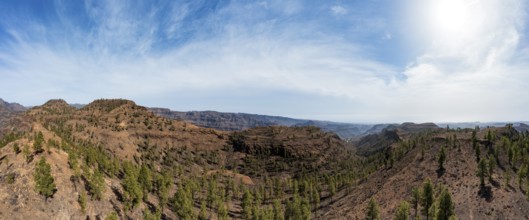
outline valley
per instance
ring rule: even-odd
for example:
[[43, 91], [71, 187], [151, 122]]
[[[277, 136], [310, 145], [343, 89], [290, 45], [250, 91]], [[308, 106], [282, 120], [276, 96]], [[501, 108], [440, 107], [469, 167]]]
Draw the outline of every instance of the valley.
[[[11, 219], [320, 219], [365, 219], [368, 213], [377, 213], [380, 219], [393, 219], [401, 205], [408, 208], [400, 212], [408, 219], [440, 218], [442, 212], [448, 217], [463, 219], [529, 219], [529, 186], [528, 161], [529, 133], [518, 125], [509, 124], [492, 127], [452, 128], [431, 123], [418, 124], [410, 123], [365, 127], [363, 134], [346, 142], [341, 136], [310, 123], [304, 125], [291, 123], [287, 126], [264, 124], [247, 119], [245, 123], [239, 123], [240, 119], [230, 119], [231, 124], [223, 129], [213, 128], [149, 108], [136, 105], [133, 101], [120, 99], [100, 99], [76, 109], [63, 100], [57, 99], [28, 109], [0, 106], [1, 119], [0, 136], [0, 217]], [[219, 116], [213, 114], [203, 119], [208, 122], [226, 120]], [[426, 183], [431, 183], [431, 193], [424, 189]], [[429, 194], [431, 198], [429, 204], [423, 201]], [[292, 119], [280, 118], [284, 122]]]

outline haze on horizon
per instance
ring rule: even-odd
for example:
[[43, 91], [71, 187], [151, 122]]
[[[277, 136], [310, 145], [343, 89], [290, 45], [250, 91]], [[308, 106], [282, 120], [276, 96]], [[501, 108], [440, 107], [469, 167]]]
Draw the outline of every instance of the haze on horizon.
[[127, 98], [149, 107], [165, 107], [180, 111], [195, 110], [211, 110], [227, 112], [241, 112], [347, 122], [395, 122], [528, 121], [529, 49], [527, 14], [529, 5], [524, 0], [455, 0], [293, 1], [141, 1], [133, 3], [126, 1], [46, 1], [8, 0], [0, 2], [0, 98], [25, 105], [39, 105], [52, 98], [62, 98], [71, 103], [87, 103], [98, 98]]

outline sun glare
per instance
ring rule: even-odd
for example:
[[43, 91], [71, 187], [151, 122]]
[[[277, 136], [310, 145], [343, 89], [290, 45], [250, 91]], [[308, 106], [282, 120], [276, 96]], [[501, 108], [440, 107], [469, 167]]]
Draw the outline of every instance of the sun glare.
[[484, 9], [481, 4], [480, 0], [430, 0], [429, 3], [426, 18], [428, 28], [423, 28], [423, 30], [428, 30], [427, 35], [435, 42], [443, 46], [456, 47], [463, 45], [474, 39], [478, 35], [484, 26]]
[[469, 11], [468, 7], [464, 1], [458, 0], [442, 0], [440, 1], [435, 1], [435, 4], [433, 4], [433, 8], [432, 19], [435, 26], [441, 31], [453, 34], [464, 32], [465, 27], [467, 27], [469, 18]]

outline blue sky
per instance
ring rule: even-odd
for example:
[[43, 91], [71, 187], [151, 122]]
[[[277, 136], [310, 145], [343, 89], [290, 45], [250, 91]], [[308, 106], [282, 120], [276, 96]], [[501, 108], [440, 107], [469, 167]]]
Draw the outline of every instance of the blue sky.
[[52, 98], [62, 98], [71, 103], [87, 103], [98, 98], [123, 98], [135, 100], [140, 105], [166, 107], [176, 110], [209, 110], [253, 113], [349, 122], [405, 122], [506, 121], [529, 120], [529, 47], [527, 35], [527, 2], [522, 0], [387, 0], [307, 1], [65, 1], [6, 0], [0, 2], [0, 98], [28, 105], [39, 105]]

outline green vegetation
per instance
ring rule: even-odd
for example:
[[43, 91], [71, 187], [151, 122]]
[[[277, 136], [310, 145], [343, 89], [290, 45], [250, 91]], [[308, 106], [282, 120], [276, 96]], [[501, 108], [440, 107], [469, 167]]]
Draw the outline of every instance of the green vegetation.
[[188, 220], [189, 219], [194, 219], [195, 215], [193, 209], [193, 201], [192, 194], [190, 188], [184, 186], [180, 186], [182, 187], [179, 187], [174, 196], [174, 209], [177, 215], [182, 219]]
[[309, 201], [306, 199], [300, 197], [296, 194], [295, 193], [291, 201], [286, 204], [285, 214], [285, 219], [301, 220], [310, 219], [311, 214], [310, 212], [310, 208]]
[[207, 215], [206, 202], [204, 201], [201, 202], [200, 211], [198, 217], [199, 220], [206, 220], [208, 219]]
[[15, 181], [15, 173], [10, 173], [6, 175], [6, 182], [9, 184], [13, 184]]
[[105, 220], [117, 220], [119, 219], [117, 214], [114, 212], [111, 213], [105, 217]]
[[123, 167], [124, 171], [124, 180], [122, 181], [122, 185], [124, 192], [124, 196], [123, 194], [125, 205], [128, 209], [132, 209], [138, 205], [142, 201], [143, 197], [143, 191], [138, 181], [138, 173], [137, 168], [133, 164], [129, 163], [125, 163]]
[[488, 160], [488, 173], [487, 175], [489, 179], [489, 183], [490, 181], [492, 184], [493, 178], [493, 172], [496, 165], [496, 161], [494, 157], [495, 156], [490, 156]]
[[438, 169], [440, 170], [444, 170], [444, 167], [443, 166], [446, 159], [446, 155], [445, 148], [443, 147], [441, 147], [438, 157], [438, 165], [439, 165]]
[[35, 154], [39, 154], [39, 153], [43, 152], [43, 148], [44, 138], [43, 133], [39, 131], [39, 132], [35, 134], [34, 142], [33, 143], [33, 147]]
[[394, 220], [408, 220], [410, 213], [410, 206], [408, 202], [404, 201], [402, 201], [397, 208], [395, 215]]
[[153, 212], [149, 209], [148, 208], [144, 210], [143, 215], [143, 219], [146, 220], [160, 220], [161, 218], [161, 211], [158, 209], [157, 209]]
[[420, 191], [417, 187], [413, 187], [412, 190], [412, 196], [411, 203], [415, 211], [414, 216], [417, 216], [418, 212], [418, 208], [420, 201], [421, 203], [421, 198]]
[[87, 196], [85, 191], [83, 190], [81, 190], [81, 191], [78, 198], [78, 202], [80, 206], [83, 213], [85, 213], [86, 209], [87, 201]]
[[106, 187], [105, 188], [105, 183], [103, 175], [98, 169], [95, 169], [93, 173], [88, 179], [88, 185], [89, 191], [92, 197], [92, 199], [101, 200], [105, 191]]
[[13, 146], [13, 151], [16, 153], [14, 154], [19, 154], [21, 151], [18, 143], [14, 143]]
[[478, 164], [478, 168], [477, 175], [480, 179], [480, 185], [482, 188], [485, 184], [485, 177], [486, 177], [488, 172], [487, 165], [487, 164], [484, 159], [481, 159]]
[[454, 210], [454, 204], [452, 200], [450, 192], [445, 188], [444, 187], [439, 197], [435, 219], [438, 220], [447, 220], [451, 218], [451, 217], [455, 215]]
[[[104, 198], [107, 181], [121, 184], [122, 189], [111, 188], [122, 203], [115, 205], [124, 211], [120, 216], [131, 215], [135, 218], [160, 219], [162, 213], [172, 212], [181, 219], [237, 218], [250, 219], [300, 219], [321, 218], [335, 200], [351, 197], [350, 192], [357, 192], [367, 183], [372, 183], [371, 175], [376, 177], [393, 175], [404, 168], [403, 163], [415, 162], [442, 170], [447, 169], [451, 175], [458, 170], [461, 158], [453, 149], [459, 149], [465, 156], [474, 154], [479, 160], [478, 173], [482, 186], [486, 175], [491, 181], [503, 178], [509, 186], [510, 174], [518, 174], [518, 182], [521, 190], [506, 190], [513, 193], [527, 192], [529, 187], [528, 174], [529, 139], [526, 133], [515, 133], [511, 135], [500, 129], [493, 131], [474, 129], [471, 140], [468, 139], [471, 129], [463, 130], [449, 129], [447, 133], [436, 131], [411, 134], [398, 141], [388, 144], [388, 148], [364, 157], [328, 147], [330, 153], [321, 154], [310, 147], [322, 139], [324, 143], [338, 143], [337, 139], [309, 130], [297, 133], [289, 133], [281, 128], [266, 129], [261, 133], [254, 134], [247, 132], [224, 133], [201, 129], [197, 134], [205, 134], [217, 138], [212, 141], [227, 141], [226, 146], [203, 150], [194, 149], [197, 143], [187, 139], [191, 135], [179, 136], [178, 131], [192, 128], [179, 126], [178, 122], [160, 119], [153, 115], [126, 112], [135, 118], [127, 118], [125, 112], [110, 111], [111, 116], [74, 115], [47, 117], [37, 115], [46, 129], [47, 145], [68, 154], [68, 163], [73, 173], [71, 179], [79, 193], [78, 202], [82, 210], [86, 208], [87, 202], [97, 204], [97, 201], [86, 201], [87, 193], [94, 200], [106, 200], [115, 198]], [[434, 185], [429, 178], [422, 184], [413, 188], [410, 200], [401, 202], [393, 214], [395, 219], [407, 219], [411, 217], [426, 219], [454, 219], [454, 204], [449, 189], [444, 189], [440, 183], [453, 177], [443, 175]], [[46, 144], [42, 132], [32, 132], [12, 145], [14, 152], [16, 146], [21, 148], [29, 163], [37, 155], [39, 139]], [[131, 142], [109, 141], [99, 135], [106, 132], [128, 132]], [[372, 198], [366, 211], [367, 219], [381, 218], [376, 201]], [[305, 152], [296, 152], [295, 148], [284, 148], [289, 144], [310, 149]], [[249, 176], [254, 184], [246, 184], [239, 177]], [[29, 151], [33, 140], [34, 153]], [[434, 173], [425, 173], [420, 176], [430, 176]], [[420, 153], [423, 160], [417, 162]], [[305, 142], [304, 138], [316, 142]], [[127, 126], [119, 126], [123, 121]], [[199, 143], [209, 143], [200, 139]], [[284, 141], [280, 135], [286, 136]]]
[[34, 174], [34, 178], [36, 185], [36, 189], [39, 194], [43, 195], [46, 199], [52, 197], [53, 195], [56, 191], [56, 185], [55, 185], [53, 176], [51, 174], [51, 168], [49, 164], [48, 164], [43, 156], [36, 165]]
[[11, 132], [7, 134], [0, 139], [0, 148], [2, 148], [12, 142], [18, 139], [23, 136], [24, 133], [20, 132]]
[[425, 215], [426, 219], [427, 220], [429, 219], [430, 209], [430, 208], [433, 204], [434, 199], [433, 190], [433, 185], [430, 179], [428, 178], [423, 184], [422, 192], [421, 195], [421, 199], [422, 213]]
[[375, 198], [371, 198], [367, 207], [365, 220], [379, 220], [380, 218], [380, 213], [378, 205], [374, 199]]

